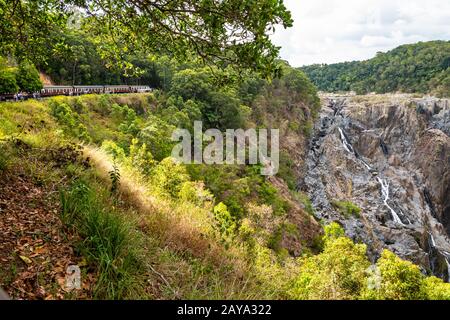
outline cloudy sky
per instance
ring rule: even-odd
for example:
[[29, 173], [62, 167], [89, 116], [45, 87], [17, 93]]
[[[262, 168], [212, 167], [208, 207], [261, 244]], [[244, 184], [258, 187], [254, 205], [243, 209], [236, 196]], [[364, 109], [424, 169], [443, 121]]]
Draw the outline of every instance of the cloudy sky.
[[372, 57], [379, 51], [386, 51], [402, 44], [433, 40], [450, 40], [450, 0], [284, 0], [285, 4], [292, 13], [294, 20], [294, 27], [288, 29], [278, 28], [276, 32], [272, 37], [273, 42], [282, 47], [280, 56], [295, 67], [314, 63], [332, 63], [346, 61], [367, 59]]

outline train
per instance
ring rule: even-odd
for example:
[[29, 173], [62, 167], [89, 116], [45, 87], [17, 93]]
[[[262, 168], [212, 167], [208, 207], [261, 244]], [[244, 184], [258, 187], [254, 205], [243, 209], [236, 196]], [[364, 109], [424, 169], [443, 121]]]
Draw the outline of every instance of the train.
[[0, 101], [15, 100], [22, 100], [32, 98], [37, 98], [55, 96], [61, 95], [72, 96], [87, 94], [111, 94], [128, 93], [151, 92], [152, 88], [145, 85], [89, 85], [85, 86], [79, 85], [44, 85], [40, 91], [32, 93], [14, 93], [0, 94]]

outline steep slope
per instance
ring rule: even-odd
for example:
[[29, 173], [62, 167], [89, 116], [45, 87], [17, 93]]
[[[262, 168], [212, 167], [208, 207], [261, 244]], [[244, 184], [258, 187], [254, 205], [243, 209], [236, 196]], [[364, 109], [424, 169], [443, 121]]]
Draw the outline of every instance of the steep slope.
[[[388, 248], [403, 258], [410, 260], [443, 279], [448, 279], [450, 264], [449, 216], [450, 174], [450, 105], [448, 100], [414, 98], [407, 96], [326, 96], [323, 100], [324, 105], [311, 142], [306, 174], [301, 186], [310, 196], [316, 209], [317, 216], [328, 221], [341, 221], [348, 235], [356, 241], [367, 243], [374, 260], [384, 248]], [[353, 204], [357, 205], [361, 210], [352, 210]]]
[[[190, 114], [196, 117], [193, 100], [170, 99], [162, 93], [125, 95], [87, 95], [79, 97], [59, 97], [43, 100], [0, 104], [0, 192], [0, 224], [7, 237], [0, 237], [0, 245], [7, 250], [0, 256], [0, 284], [13, 298], [46, 299], [72, 298], [121, 299], [133, 298], [160, 299], [450, 299], [450, 286], [433, 277], [425, 277], [416, 265], [402, 260], [389, 251], [383, 251], [380, 259], [369, 261], [365, 245], [352, 243], [340, 226], [313, 217], [314, 209], [306, 195], [295, 191], [295, 179], [302, 176], [301, 167], [312, 160], [305, 158], [312, 123], [318, 112], [315, 94], [305, 96], [305, 91], [291, 91], [296, 84], [303, 86], [305, 77], [295, 73], [289, 83], [282, 81], [265, 88], [251, 104], [255, 114], [247, 120], [249, 126], [280, 127], [284, 157], [279, 176], [265, 178], [252, 165], [186, 165], [174, 162], [167, 154], [171, 149], [170, 135], [177, 120], [191, 122]], [[72, 290], [65, 285], [67, 267], [74, 264], [80, 266], [82, 290]], [[369, 285], [373, 275], [367, 267], [379, 269], [378, 287]], [[436, 128], [447, 126], [444, 118], [436, 121]], [[8, 221], [17, 221], [20, 230], [7, 225]], [[441, 240], [436, 237], [436, 248], [441, 249]], [[437, 199], [434, 208], [441, 210]]]
[[[193, 167], [176, 164], [168, 158], [173, 143], [170, 139], [174, 121], [184, 120], [183, 108], [192, 107], [192, 100], [179, 108], [169, 105], [174, 102], [161, 93], [125, 95], [87, 95], [80, 97], [58, 97], [42, 100], [0, 104], [0, 173], [2, 197], [0, 197], [2, 235], [0, 245], [5, 248], [0, 266], [3, 275], [0, 284], [14, 298], [163, 298], [218, 298], [287, 297], [283, 288], [291, 275], [280, 266], [285, 259], [292, 262], [290, 256], [318, 250], [313, 248], [323, 229], [298, 203], [282, 178], [266, 179], [250, 166], [235, 165], [223, 166], [200, 165]], [[22, 224], [29, 213], [29, 206], [38, 206], [33, 225], [45, 233], [59, 232], [69, 240], [58, 247], [49, 239], [37, 239], [50, 251], [39, 255], [34, 247], [34, 242], [27, 244], [24, 253], [17, 246], [17, 239], [12, 237], [6, 226], [12, 215]], [[74, 294], [64, 290], [65, 269], [72, 264], [80, 265], [84, 276], [85, 291]], [[42, 271], [41, 259], [48, 259], [47, 253], [53, 255], [56, 262], [48, 267], [46, 281], [31, 285], [22, 283], [21, 278], [31, 279]], [[10, 196], [11, 190], [24, 191], [19, 183], [12, 183], [15, 172], [27, 182], [34, 204], [28, 203], [27, 197]], [[272, 268], [279, 268], [279, 280], [268, 286], [268, 280], [273, 281]], [[21, 260], [14, 252], [32, 260]], [[18, 265], [19, 274], [9, 267]], [[67, 259], [59, 249], [67, 253], [72, 252]], [[294, 116], [292, 122], [298, 123]]]

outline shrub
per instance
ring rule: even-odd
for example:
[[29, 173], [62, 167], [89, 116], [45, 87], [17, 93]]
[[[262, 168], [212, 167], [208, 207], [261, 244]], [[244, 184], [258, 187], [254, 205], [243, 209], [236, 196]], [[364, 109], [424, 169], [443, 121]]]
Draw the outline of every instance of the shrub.
[[343, 228], [337, 223], [336, 222], [332, 222], [324, 227], [324, 233], [325, 231], [324, 237], [324, 241], [332, 241], [341, 237], [343, 237], [345, 236], [345, 232]]
[[331, 202], [331, 203], [335, 209], [341, 213], [345, 218], [348, 218], [352, 216], [359, 217], [360, 215], [361, 210], [358, 206], [353, 203], [349, 201], [341, 201], [335, 200]]
[[10, 69], [3, 69], [5, 70], [0, 70], [0, 94], [2, 94], [15, 93], [19, 91], [19, 87], [17, 84], [14, 72]]
[[361, 291], [366, 285], [366, 269], [371, 265], [366, 255], [366, 246], [362, 244], [355, 244], [348, 238], [343, 236], [343, 230], [336, 224], [332, 224], [326, 231], [324, 251], [320, 254], [311, 257], [307, 257], [300, 259], [300, 267], [298, 271], [298, 276], [292, 281], [291, 286], [288, 292], [291, 298], [296, 299], [358, 299]]
[[49, 104], [51, 109], [51, 114], [55, 117], [57, 121], [64, 129], [65, 133], [69, 135], [77, 138], [83, 141], [88, 142], [91, 140], [86, 127], [80, 122], [79, 115], [72, 111], [71, 107], [66, 103], [60, 101], [56, 99], [52, 99]]
[[35, 92], [41, 90], [43, 86], [39, 76], [39, 73], [35, 66], [29, 61], [22, 61], [19, 65], [16, 76], [17, 85], [18, 85], [21, 91], [30, 92]]
[[102, 144], [101, 148], [115, 159], [122, 161], [126, 159], [126, 155], [124, 150], [113, 141], [109, 140], [105, 140]]
[[263, 285], [261, 286], [259, 294], [263, 295], [263, 294], [275, 299], [284, 298], [291, 298], [288, 293], [289, 285], [290, 285], [293, 272], [288, 264], [281, 265], [277, 258], [271, 250], [256, 243], [253, 249], [254, 263], [253, 270], [251, 270]]
[[234, 234], [236, 227], [234, 220], [228, 210], [227, 206], [222, 202], [221, 202], [215, 206], [213, 210], [214, 216], [216, 222], [215, 226], [219, 232], [221, 236], [223, 241], [226, 243], [230, 242], [234, 236]]
[[433, 300], [450, 300], [450, 283], [446, 283], [441, 279], [431, 276], [432, 277], [428, 277], [423, 281], [422, 285], [424, 293], [427, 297], [428, 299]]
[[145, 175], [149, 175], [151, 171], [155, 164], [153, 157], [150, 151], [148, 151], [145, 143], [139, 146], [139, 140], [135, 138], [136, 139], [132, 139], [132, 142], [130, 146], [130, 153], [129, 158], [132, 166], [138, 169], [141, 173]]
[[315, 212], [314, 207], [311, 201], [307, 195], [305, 193], [301, 192], [293, 192], [293, 196], [299, 201], [303, 204], [305, 211], [309, 214], [314, 217], [315, 216]]
[[267, 247], [275, 251], [282, 260], [284, 258], [290, 255], [286, 248], [283, 247], [282, 242], [285, 235], [293, 235], [298, 236], [298, 231], [297, 227], [293, 224], [288, 222], [283, 222], [278, 226], [272, 234], [267, 243]]
[[137, 116], [135, 110], [134, 110], [126, 105], [121, 106], [115, 103], [111, 106], [112, 110], [111, 115], [115, 121], [119, 123], [118, 130], [124, 133], [134, 135], [134, 136], [138, 134], [140, 130], [140, 128]]
[[114, 161], [113, 168], [113, 169], [109, 171], [109, 174], [111, 182], [111, 194], [114, 195], [119, 189], [121, 176], [120, 171], [116, 163]]
[[204, 188], [204, 182], [196, 182], [188, 181], [183, 183], [179, 193], [179, 199], [190, 202], [196, 205], [201, 207], [208, 203], [212, 202], [214, 198], [210, 191]]
[[425, 277], [420, 271], [419, 267], [408, 261], [404, 261], [388, 250], [383, 251], [375, 266], [375, 274], [369, 272], [370, 263], [366, 255], [366, 246], [361, 244], [355, 244], [345, 236], [344, 230], [336, 223], [325, 226], [324, 245], [323, 252], [314, 256], [301, 258], [297, 275], [291, 283], [288, 293], [292, 299], [381, 299], [395, 300], [418, 299], [450, 299], [450, 285], [435, 277]]
[[303, 124], [301, 126], [302, 134], [303, 132], [304, 136], [309, 137], [307, 138], [311, 137], [311, 136], [313, 132], [313, 123], [312, 121], [308, 119], [309, 120], [305, 120]]
[[156, 167], [153, 172], [152, 179], [153, 183], [159, 193], [165, 196], [175, 198], [178, 196], [182, 186], [184, 182], [188, 181], [188, 175], [184, 166], [175, 162], [176, 161], [172, 158], [169, 157], [162, 160]]
[[424, 292], [422, 284], [425, 277], [420, 271], [419, 267], [408, 261], [405, 261], [401, 259], [393, 253], [387, 250], [384, 250], [376, 264], [380, 274], [380, 282], [378, 287], [367, 291], [369, 292], [366, 295], [376, 299], [391, 300], [409, 300], [422, 299], [426, 298], [426, 293]]
[[192, 133], [194, 121], [198, 120], [202, 120], [201, 108], [200, 104], [192, 100], [183, 101], [182, 97], [168, 97], [166, 104], [160, 111], [161, 116], [167, 123], [176, 127], [181, 128], [187, 129]]
[[175, 127], [169, 124], [163, 120], [158, 117], [152, 115], [148, 117], [147, 121], [144, 125], [144, 128], [140, 132], [138, 136], [139, 140], [147, 145], [147, 147], [156, 160], [160, 161], [165, 158], [170, 156], [172, 149], [175, 144], [171, 139], [171, 135]]
[[296, 185], [297, 181], [295, 170], [295, 166], [294, 161], [293, 161], [291, 156], [285, 151], [281, 150], [280, 153], [279, 166], [279, 170], [277, 174], [277, 176], [281, 177], [287, 184], [290, 190], [295, 190]]
[[284, 214], [289, 210], [289, 206], [288, 202], [284, 200], [278, 195], [278, 191], [273, 185], [266, 181], [262, 183], [258, 188], [258, 192], [260, 197], [263, 202], [272, 206], [274, 214], [280, 216]]

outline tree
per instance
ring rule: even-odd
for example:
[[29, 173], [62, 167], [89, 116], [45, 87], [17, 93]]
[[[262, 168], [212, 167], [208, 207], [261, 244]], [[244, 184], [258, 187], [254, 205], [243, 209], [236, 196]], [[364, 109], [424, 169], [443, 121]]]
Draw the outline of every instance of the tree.
[[388, 250], [383, 251], [375, 266], [371, 266], [366, 254], [366, 245], [353, 243], [350, 239], [346, 237], [343, 229], [336, 223], [325, 226], [324, 245], [324, 251], [317, 255], [300, 258], [300, 265], [297, 276], [293, 279], [288, 290], [289, 296], [294, 299], [371, 299], [390, 300], [423, 299], [450, 299], [450, 285], [435, 277], [427, 277], [421, 273], [419, 267], [408, 261], [403, 260]]
[[16, 81], [15, 74], [12, 70], [8, 69], [2, 69], [4, 70], [0, 70], [0, 93], [2, 94], [15, 93], [19, 91], [19, 88]]
[[158, 189], [158, 191], [161, 195], [174, 198], [178, 197], [180, 191], [184, 183], [188, 181], [189, 177], [185, 168], [182, 164], [177, 163], [173, 158], [168, 157], [162, 160], [156, 167], [154, 171], [152, 176], [152, 180], [154, 184]]
[[64, 27], [67, 20], [68, 7], [62, 0], [0, 0], [0, 32], [1, 36], [0, 47], [0, 54], [7, 55], [12, 55], [20, 59], [27, 58], [35, 62], [44, 61], [49, 52], [49, 36], [53, 31]]
[[35, 92], [40, 90], [43, 86], [39, 76], [39, 73], [35, 66], [29, 61], [24, 60], [20, 63], [17, 71], [16, 78], [17, 83], [21, 91], [28, 92]]
[[298, 275], [294, 280], [289, 291], [290, 296], [295, 299], [357, 299], [361, 291], [366, 285], [366, 271], [370, 264], [366, 255], [366, 246], [362, 244], [354, 244], [349, 238], [345, 237], [343, 229], [334, 222], [325, 228], [324, 245], [324, 252], [318, 255], [304, 258], [300, 260], [300, 267]]
[[317, 95], [317, 91], [315, 87], [303, 71], [297, 69], [287, 68], [286, 67], [287, 71], [283, 78], [287, 88], [293, 91], [293, 94], [299, 95], [300, 99], [314, 107], [318, 108], [320, 105], [320, 101]]
[[215, 226], [221, 235], [223, 242], [227, 242], [231, 240], [234, 234], [236, 227], [236, 225], [231, 215], [228, 210], [227, 206], [223, 202], [219, 202], [213, 209], [214, 217], [216, 222]]
[[197, 69], [187, 69], [176, 72], [173, 78], [170, 93], [174, 96], [179, 96], [185, 100], [194, 100], [200, 105], [204, 120], [207, 126], [224, 129], [229, 128], [239, 128], [243, 123], [243, 114], [245, 110], [242, 107], [236, 91], [218, 86], [214, 86], [214, 81], [211, 70], [207, 68], [201, 68]]
[[423, 289], [423, 281], [425, 277], [420, 271], [419, 267], [408, 261], [404, 261], [388, 250], [384, 250], [380, 258], [377, 262], [377, 266], [380, 271], [380, 283], [378, 288], [375, 288], [375, 295], [371, 295], [377, 299], [390, 300], [407, 300], [426, 299], [427, 297]]
[[269, 37], [269, 32], [274, 31], [274, 26], [279, 24], [286, 28], [292, 26], [292, 19], [282, 0], [224, 0], [205, 0], [141, 1], [123, 0], [111, 1], [107, 0], [85, 1], [68, 1], [83, 6], [90, 14], [88, 28], [103, 41], [99, 46], [104, 55], [116, 59], [120, 62], [123, 53], [142, 46], [154, 53], [168, 53], [183, 60], [198, 56], [202, 61], [222, 66], [231, 65], [253, 68], [270, 75], [276, 68], [275, 60], [279, 52], [279, 48], [272, 44]]
[[187, 69], [179, 71], [175, 74], [172, 80], [170, 93], [174, 96], [179, 96], [186, 100], [189, 99], [194, 99], [198, 100], [203, 101], [207, 100], [211, 91], [213, 90], [211, 81], [211, 77], [209, 73], [206, 69]]
[[327, 65], [317, 64], [301, 68], [322, 91], [345, 91], [352, 90], [362, 94], [374, 91], [378, 93], [395, 92], [394, 91], [427, 93], [431, 92], [440, 96], [450, 96], [448, 81], [450, 73], [450, 41], [432, 41], [400, 46], [386, 53], [378, 53], [374, 58], [364, 61], [347, 62]]
[[[0, 32], [2, 39], [0, 46], [0, 54], [14, 56], [19, 59], [26, 58], [40, 65], [56, 52], [63, 41], [63, 35], [68, 26], [73, 29], [82, 28], [93, 42], [102, 59], [108, 61], [108, 66], [115, 67], [128, 74], [135, 75], [137, 69], [133, 64], [133, 55], [138, 52], [175, 57], [180, 61], [195, 60], [224, 68], [230, 65], [239, 69], [248, 68], [258, 71], [265, 76], [277, 75], [279, 67], [276, 62], [279, 50], [270, 40], [270, 33], [274, 32], [276, 25], [286, 28], [292, 26], [292, 19], [282, 0], [154, 0], [115, 0], [0, 0]], [[76, 17], [75, 23], [68, 23], [70, 16]], [[63, 68], [70, 72], [75, 68], [73, 63], [71, 68]]]

